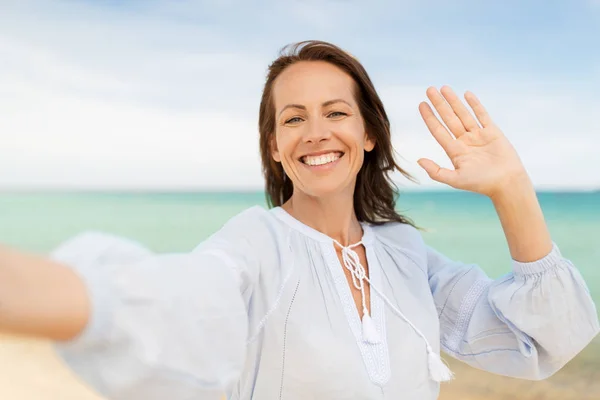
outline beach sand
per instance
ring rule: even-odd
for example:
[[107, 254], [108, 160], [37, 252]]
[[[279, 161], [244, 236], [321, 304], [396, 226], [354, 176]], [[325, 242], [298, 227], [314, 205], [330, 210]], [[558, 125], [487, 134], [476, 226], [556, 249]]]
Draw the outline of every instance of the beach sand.
[[[534, 382], [505, 378], [478, 371], [459, 362], [449, 361], [456, 374], [456, 380], [443, 385], [440, 400], [498, 400], [512, 399], [535, 400], [600, 400], [600, 340], [596, 341], [557, 374], [548, 380], [538, 382]], [[0, 399], [5, 400], [103, 400], [100, 396], [96, 395], [76, 378], [55, 355], [50, 345], [45, 342], [0, 335]]]

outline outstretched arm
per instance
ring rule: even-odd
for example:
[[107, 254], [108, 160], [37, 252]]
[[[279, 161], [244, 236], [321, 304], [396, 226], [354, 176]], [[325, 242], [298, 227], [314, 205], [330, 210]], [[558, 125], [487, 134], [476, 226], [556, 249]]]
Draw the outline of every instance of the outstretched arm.
[[8, 248], [0, 246], [0, 331], [21, 335], [35, 336], [53, 340], [68, 340], [79, 334], [87, 323], [90, 315], [90, 300], [83, 282], [72, 269], [60, 263], [44, 257], [24, 253]]
[[218, 400], [236, 381], [242, 370], [245, 359], [248, 327], [247, 297], [242, 294], [251, 291], [257, 265], [252, 251], [235, 236], [240, 224], [223, 229], [192, 252], [183, 254], [155, 254], [136, 242], [113, 235], [91, 232], [76, 236], [55, 249], [48, 260], [4, 249], [2, 253], [0, 296], [0, 327], [13, 333], [40, 336], [54, 340], [59, 355], [78, 376], [105, 397], [112, 400], [188, 399], [194, 397]]

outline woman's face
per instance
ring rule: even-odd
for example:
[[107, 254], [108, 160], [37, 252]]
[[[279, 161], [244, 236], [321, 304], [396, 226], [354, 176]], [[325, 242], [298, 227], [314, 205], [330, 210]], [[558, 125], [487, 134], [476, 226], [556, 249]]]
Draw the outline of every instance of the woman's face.
[[354, 81], [349, 75], [330, 63], [318, 62], [299, 62], [287, 68], [276, 80], [273, 87], [275, 110], [275, 134], [272, 146], [272, 155], [277, 162], [281, 162], [286, 173], [293, 183], [294, 191], [300, 191], [312, 197], [323, 197], [337, 194], [349, 188], [353, 191], [357, 176], [364, 159], [364, 151], [371, 151], [376, 144], [366, 136], [364, 122], [354, 97]]

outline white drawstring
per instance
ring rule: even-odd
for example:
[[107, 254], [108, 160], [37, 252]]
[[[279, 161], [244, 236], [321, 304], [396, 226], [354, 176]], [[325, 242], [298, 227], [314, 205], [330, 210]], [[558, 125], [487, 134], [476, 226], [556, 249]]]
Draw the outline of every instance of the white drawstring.
[[369, 279], [357, 253], [352, 248], [362, 245], [362, 241], [349, 246], [344, 246], [336, 240], [332, 240], [342, 249], [342, 258], [344, 266], [351, 272], [353, 284], [355, 288], [361, 291], [363, 311], [362, 325], [363, 331], [363, 339], [367, 342], [373, 344], [379, 343], [380, 339], [376, 327], [369, 314], [366, 304], [366, 300], [364, 290], [364, 279], [368, 282], [371, 288], [385, 301], [387, 305], [415, 331], [426, 343], [426, 350], [428, 354], [428, 359], [429, 371], [431, 379], [437, 382], [447, 381], [453, 379], [453, 374], [438, 354], [434, 352], [425, 335], [398, 309], [376, 288], [372, 284]]
[[369, 281], [364, 267], [361, 263], [358, 254], [351, 248], [361, 245], [362, 241], [346, 247], [335, 240], [334, 241], [337, 245], [341, 247], [343, 264], [351, 273], [353, 284], [355, 288], [361, 291], [362, 305], [363, 309], [362, 326], [363, 339], [367, 342], [372, 344], [376, 344], [380, 342], [380, 338], [375, 325], [370, 316], [366, 303], [366, 298], [364, 288], [364, 280]]

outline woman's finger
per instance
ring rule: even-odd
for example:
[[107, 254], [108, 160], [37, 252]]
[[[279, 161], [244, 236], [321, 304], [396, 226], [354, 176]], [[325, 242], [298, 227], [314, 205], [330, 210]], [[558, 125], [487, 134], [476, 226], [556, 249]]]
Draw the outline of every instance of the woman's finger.
[[453, 141], [455, 140], [442, 123], [438, 119], [431, 108], [428, 103], [422, 101], [419, 105], [419, 110], [422, 117], [424, 121], [430, 132], [446, 152], [448, 154], [450, 151]]
[[473, 110], [477, 118], [480, 123], [484, 128], [493, 125], [493, 122], [491, 118], [485, 108], [474, 94], [468, 91], [465, 94], [465, 99], [469, 105]]
[[451, 88], [447, 86], [443, 86], [440, 90], [441, 93], [460, 120], [466, 131], [475, 131], [480, 128], [479, 124], [475, 118], [467, 108], [461, 100]]
[[458, 177], [456, 170], [453, 170], [441, 167], [436, 163], [430, 159], [422, 158], [417, 161], [420, 166], [425, 170], [430, 178], [438, 182], [446, 184], [453, 187], [456, 187], [458, 183], [457, 179]]
[[460, 119], [446, 100], [437, 89], [433, 87], [429, 87], [426, 92], [427, 96], [443, 121], [455, 137], [460, 137], [466, 130]]

